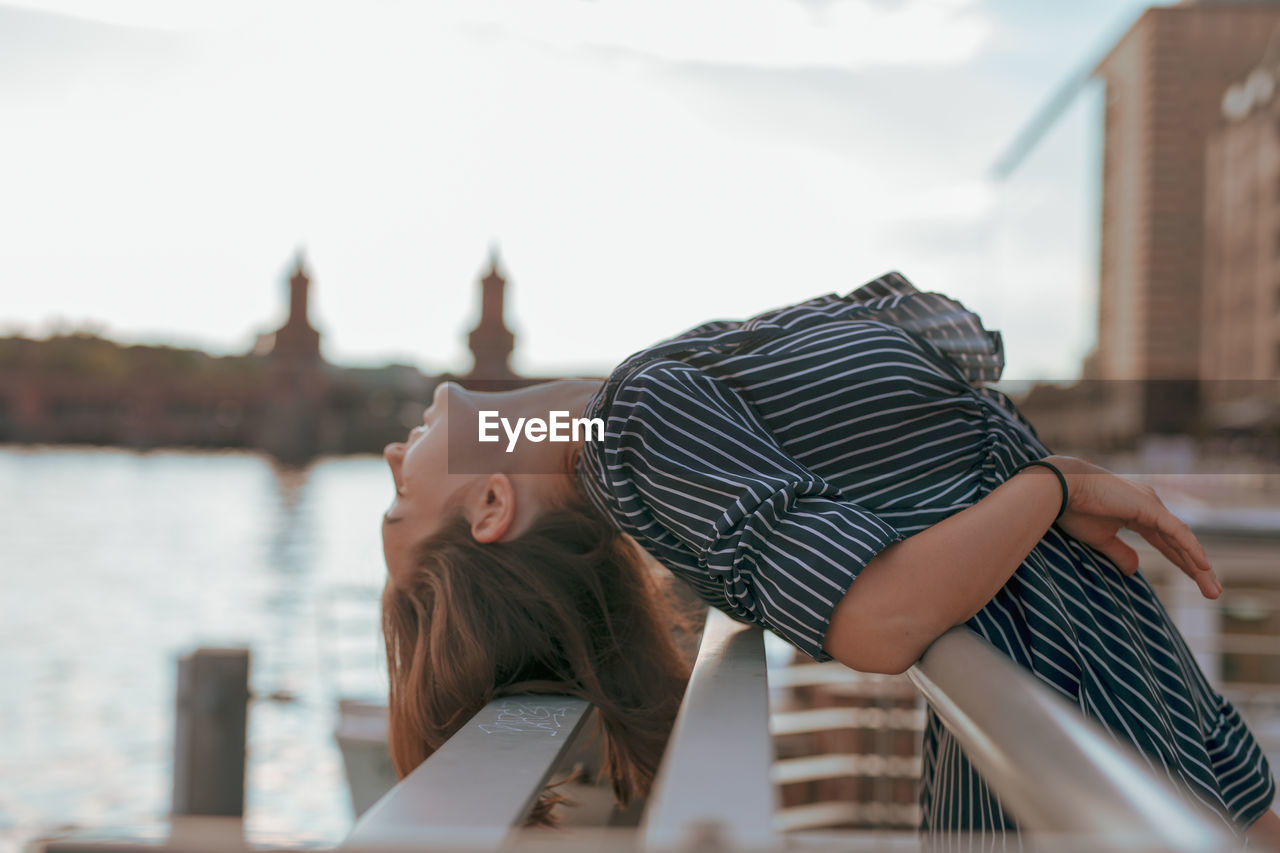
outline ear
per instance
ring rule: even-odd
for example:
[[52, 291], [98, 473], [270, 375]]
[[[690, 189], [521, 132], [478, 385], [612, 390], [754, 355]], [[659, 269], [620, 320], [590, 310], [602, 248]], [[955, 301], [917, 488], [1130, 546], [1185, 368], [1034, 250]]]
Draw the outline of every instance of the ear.
[[483, 482], [482, 488], [475, 493], [470, 503], [471, 532], [476, 542], [487, 543], [500, 541], [512, 526], [516, 515], [516, 491], [509, 477], [501, 472], [490, 476]]

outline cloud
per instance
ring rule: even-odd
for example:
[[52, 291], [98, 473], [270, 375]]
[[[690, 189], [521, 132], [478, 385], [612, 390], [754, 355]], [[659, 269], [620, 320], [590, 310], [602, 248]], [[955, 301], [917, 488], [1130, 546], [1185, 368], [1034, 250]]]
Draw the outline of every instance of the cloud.
[[979, 0], [902, 0], [893, 4], [871, 0], [831, 0], [821, 3], [774, 0], [548, 0], [458, 0], [448, 13], [459, 22], [486, 27], [554, 46], [619, 49], [667, 61], [744, 65], [775, 68], [828, 67], [851, 69], [904, 64], [947, 65], [963, 62], [978, 54], [994, 27]]
[[[954, 293], [1007, 332], [1012, 365], [1057, 365], [1068, 334], [1017, 337], [1024, 309], [1061, 319], [1056, 303], [1079, 291], [1078, 239], [1063, 237], [1062, 219], [1084, 222], [1073, 192], [1083, 170], [1064, 169], [1051, 144], [997, 194], [979, 178], [1036, 78], [990, 68], [996, 37], [979, 47], [995, 0], [742, 0], [741, 4], [626, 0], [448, 0], [298, 5], [299, 0], [268, 0], [238, 23], [229, 11], [223, 27], [194, 0], [180, 32], [162, 31], [141, 12], [127, 21], [114, 0], [79, 5], [119, 19], [113, 27], [51, 15], [8, 34], [0, 7], [0, 48], [16, 39], [23, 53], [0, 51], [21, 74], [0, 75], [0, 106], [12, 120], [0, 180], [17, 202], [0, 206], [0, 279], [18, 282], [3, 314], [32, 323], [51, 313], [95, 318], [136, 339], [216, 339], [276, 322], [289, 254], [305, 243], [317, 277], [311, 305], [331, 358], [376, 361], [386, 352], [412, 353], [429, 365], [464, 366], [463, 334], [474, 321], [476, 285], [490, 240], [499, 240], [512, 281], [509, 318], [522, 337], [518, 358], [524, 370], [603, 369], [632, 350], [712, 316], [742, 316], [829, 290], [845, 290], [896, 266], [927, 288]], [[1045, 166], [1053, 171], [1052, 209], [1000, 214]], [[959, 47], [976, 52], [971, 61], [941, 66]]]
[[259, 16], [262, 4], [249, 0], [219, 0], [215, 2], [200, 2], [165, 0], [5, 0], [5, 6], [123, 27], [167, 31], [202, 31], [228, 29], [243, 25]]

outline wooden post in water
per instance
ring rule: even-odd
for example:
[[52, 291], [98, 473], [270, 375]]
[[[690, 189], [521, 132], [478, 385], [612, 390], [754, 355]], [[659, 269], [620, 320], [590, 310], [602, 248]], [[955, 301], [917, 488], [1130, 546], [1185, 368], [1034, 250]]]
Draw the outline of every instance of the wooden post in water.
[[244, 811], [249, 660], [249, 650], [245, 648], [219, 649], [202, 648], [179, 659], [177, 687], [172, 815], [207, 815], [241, 817]]

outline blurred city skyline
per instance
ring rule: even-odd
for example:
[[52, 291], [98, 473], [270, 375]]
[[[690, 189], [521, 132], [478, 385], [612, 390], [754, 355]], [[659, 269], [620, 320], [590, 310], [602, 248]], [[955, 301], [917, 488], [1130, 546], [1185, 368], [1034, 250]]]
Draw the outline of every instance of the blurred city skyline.
[[475, 286], [497, 244], [509, 282], [507, 319], [520, 340], [513, 366], [526, 375], [603, 371], [639, 347], [712, 317], [738, 317], [828, 291], [846, 292], [889, 269], [960, 299], [1006, 336], [1009, 378], [1072, 378], [1095, 342], [1100, 112], [1097, 83], [1084, 92], [1010, 180], [996, 184], [987, 170], [1060, 83], [1102, 52], [1148, 3], [1017, 4], [1011, 0], [755, 0], [749, 3], [501, 2], [329, 4], [25, 0], [0, 6], [0, 106], [12, 120], [0, 147], [3, 308], [0, 334], [87, 328], [124, 342], [173, 343], [219, 353], [245, 352], [285, 315], [284, 281], [301, 246], [313, 273], [311, 317], [332, 363], [410, 362], [429, 372], [466, 367], [465, 332], [475, 321]]

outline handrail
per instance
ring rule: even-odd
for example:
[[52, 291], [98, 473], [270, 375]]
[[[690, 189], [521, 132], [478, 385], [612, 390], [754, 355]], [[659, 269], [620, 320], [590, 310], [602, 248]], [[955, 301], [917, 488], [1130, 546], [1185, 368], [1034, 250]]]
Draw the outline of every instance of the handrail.
[[589, 703], [573, 697], [524, 695], [501, 698], [489, 703], [443, 745], [363, 814], [341, 846], [347, 849], [387, 848], [497, 850], [512, 829], [522, 823], [544, 786], [582, 728], [590, 710]]
[[1032, 831], [1065, 834], [1090, 834], [1121, 846], [1126, 842], [1179, 853], [1231, 849], [1239, 846], [1220, 819], [1152, 773], [1137, 754], [1116, 743], [1104, 730], [970, 630], [957, 626], [935, 640], [908, 675], [1022, 828]]
[[770, 735], [767, 670], [762, 631], [758, 627], [745, 625], [712, 608], [708, 612], [701, 645], [648, 805], [642, 829], [641, 850], [698, 849], [716, 843], [733, 850], [779, 849], [782, 845], [774, 827], [775, 795], [769, 774], [774, 752]]

